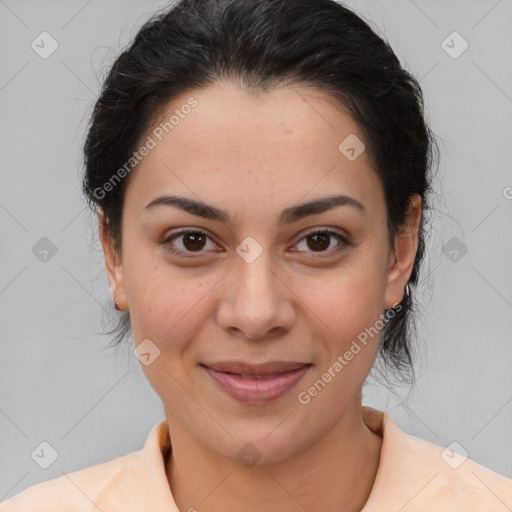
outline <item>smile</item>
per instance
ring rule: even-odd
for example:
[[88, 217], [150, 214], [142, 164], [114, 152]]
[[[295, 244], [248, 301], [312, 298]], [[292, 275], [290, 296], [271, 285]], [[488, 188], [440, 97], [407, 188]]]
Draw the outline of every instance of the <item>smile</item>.
[[[276, 370], [278, 364], [269, 364], [265, 366], [255, 367], [244, 366], [241, 370], [245, 373], [239, 373], [216, 368], [226, 368], [228, 365], [213, 365], [215, 369], [206, 365], [200, 365], [203, 369], [220, 389], [233, 398], [241, 402], [251, 404], [265, 403], [276, 400], [292, 389], [307, 372], [312, 365], [301, 363], [288, 363], [281, 366], [281, 371]], [[234, 369], [235, 363], [229, 369]], [[273, 365], [275, 369], [270, 373]], [[237, 364], [239, 369], [243, 366]]]

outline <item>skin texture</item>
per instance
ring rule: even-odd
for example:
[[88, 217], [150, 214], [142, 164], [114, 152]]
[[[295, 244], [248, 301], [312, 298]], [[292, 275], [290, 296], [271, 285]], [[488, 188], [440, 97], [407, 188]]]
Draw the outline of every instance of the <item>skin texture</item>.
[[[297, 401], [298, 392], [308, 390], [365, 329], [374, 326], [384, 312], [401, 301], [414, 261], [421, 210], [420, 196], [415, 197], [406, 225], [396, 238], [395, 253], [389, 245], [383, 189], [366, 151], [350, 162], [337, 147], [350, 133], [365, 141], [359, 126], [322, 91], [308, 86], [283, 86], [255, 97], [228, 80], [175, 98], [161, 115], [163, 121], [192, 96], [199, 103], [152, 149], [131, 175], [125, 198], [122, 227], [122, 256], [115, 254], [105, 233], [101, 231], [107, 276], [121, 310], [129, 310], [136, 345], [149, 338], [161, 352], [151, 365], [141, 367], [163, 403], [173, 446], [165, 468], [179, 510], [218, 511], [309, 511], [360, 510], [371, 492], [378, 466], [382, 439], [367, 428], [361, 417], [362, 387], [376, 357], [379, 341], [376, 335], [307, 405]], [[238, 359], [254, 363], [277, 360], [313, 363], [302, 379], [285, 395], [267, 404], [244, 404], [222, 392], [198, 364]], [[333, 194], [348, 194], [363, 203], [366, 213], [344, 205], [282, 226], [276, 223], [283, 208]], [[144, 213], [144, 206], [162, 194], [180, 195], [211, 204], [230, 213], [232, 225], [196, 216], [177, 208], [161, 206]], [[326, 228], [348, 237], [353, 244], [335, 252], [340, 242], [332, 236], [323, 247], [306, 237], [315, 228]], [[255, 239], [264, 252], [249, 264], [235, 250], [248, 235]], [[180, 235], [169, 243], [162, 242], [180, 228], [194, 228], [208, 235], [201, 246]], [[236, 454], [249, 442], [257, 448], [260, 457], [255, 465], [245, 465]], [[184, 257], [170, 253], [169, 247], [186, 252]]]

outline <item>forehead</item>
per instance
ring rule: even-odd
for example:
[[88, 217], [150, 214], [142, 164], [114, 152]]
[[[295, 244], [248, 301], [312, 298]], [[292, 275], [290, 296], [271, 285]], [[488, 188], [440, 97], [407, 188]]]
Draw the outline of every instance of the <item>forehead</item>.
[[379, 195], [379, 183], [368, 154], [364, 151], [354, 160], [348, 159], [339, 147], [344, 140], [364, 140], [361, 129], [351, 117], [336, 106], [335, 100], [319, 89], [305, 86], [285, 86], [255, 95], [229, 81], [219, 82], [204, 89], [188, 91], [166, 105], [143, 138], [143, 142], [151, 138], [153, 147], [137, 166], [127, 191], [127, 198], [138, 199], [140, 209], [156, 195], [165, 192], [191, 193], [204, 198], [213, 193], [227, 201], [244, 195], [252, 200], [286, 197], [288, 202], [296, 202], [311, 191], [331, 194], [333, 188], [356, 197], [361, 202], [375, 201], [375, 194]]

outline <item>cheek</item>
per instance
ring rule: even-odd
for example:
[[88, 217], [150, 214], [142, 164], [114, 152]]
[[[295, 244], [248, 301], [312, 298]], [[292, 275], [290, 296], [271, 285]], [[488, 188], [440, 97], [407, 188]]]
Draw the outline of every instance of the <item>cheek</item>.
[[148, 381], [165, 403], [171, 403], [179, 410], [186, 407], [187, 393], [183, 393], [183, 387], [189, 378], [187, 373], [190, 367], [191, 345], [190, 341], [198, 337], [204, 322], [201, 318], [209, 313], [204, 309], [207, 301], [201, 300], [212, 285], [208, 285], [209, 279], [194, 279], [178, 269], [171, 272], [170, 265], [149, 266], [132, 277], [130, 290], [131, 296], [130, 300], [132, 331], [137, 346], [147, 339], [151, 340], [158, 348], [158, 356], [148, 366], [142, 362], [142, 369]]
[[311, 277], [310, 279], [298, 278], [294, 290], [300, 298], [300, 302], [306, 306], [305, 312], [309, 317], [318, 321], [319, 326], [325, 334], [327, 338], [332, 340], [332, 345], [340, 349], [348, 342], [354, 338], [366, 327], [374, 323], [379, 314], [383, 312], [384, 288], [384, 283], [380, 275], [379, 267], [372, 260], [361, 255], [355, 263], [350, 262], [321, 276]]
[[188, 341], [194, 337], [204, 323], [203, 318], [207, 313], [208, 293], [214, 286], [217, 279], [212, 275], [206, 276], [195, 274], [189, 269], [182, 269], [161, 261], [155, 263], [146, 258], [142, 259], [136, 271], [129, 274], [129, 281], [127, 289], [133, 335], [137, 343], [147, 338], [155, 341], [161, 351], [162, 359], [169, 359], [169, 364], [173, 364], [186, 348]]
[[379, 346], [382, 325], [381, 321], [383, 298], [383, 285], [376, 272], [365, 266], [358, 266], [348, 270], [348, 267], [325, 280], [312, 282], [302, 290], [301, 298], [306, 306], [306, 310], [315, 334], [317, 363], [315, 373], [301, 385], [297, 399], [299, 403], [307, 408], [309, 413], [303, 421], [311, 428], [316, 428], [314, 423], [319, 421], [330, 422], [335, 415], [333, 411], [342, 412], [357, 395], [373, 366]]

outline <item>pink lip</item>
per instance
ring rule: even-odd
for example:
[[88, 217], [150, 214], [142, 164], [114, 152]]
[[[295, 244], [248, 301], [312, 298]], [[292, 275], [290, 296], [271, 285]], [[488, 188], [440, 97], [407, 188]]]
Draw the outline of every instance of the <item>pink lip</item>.
[[239, 362], [221, 363], [207, 365], [201, 365], [208, 374], [221, 389], [233, 398], [245, 403], [265, 403], [279, 398], [292, 388], [303, 376], [308, 370], [311, 365], [303, 363], [295, 363], [273, 362], [260, 365], [250, 365]]

